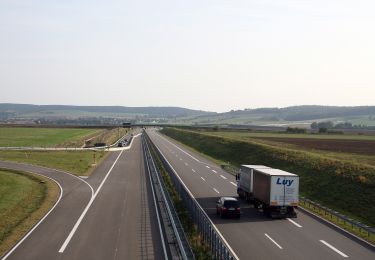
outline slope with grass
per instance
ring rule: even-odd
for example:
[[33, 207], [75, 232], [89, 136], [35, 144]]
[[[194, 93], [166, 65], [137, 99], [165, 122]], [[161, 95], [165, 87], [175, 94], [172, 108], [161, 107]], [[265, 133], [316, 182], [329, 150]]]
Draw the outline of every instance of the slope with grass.
[[161, 132], [197, 150], [214, 158], [231, 163], [236, 166], [243, 164], [262, 164], [292, 172], [300, 175], [300, 193], [305, 196], [321, 203], [331, 208], [353, 217], [373, 226], [375, 225], [375, 206], [372, 201], [375, 201], [375, 167], [327, 157], [315, 153], [276, 146], [268, 144], [257, 142], [253, 140], [240, 140], [228, 137], [218, 136], [208, 133], [169, 128], [164, 128]]
[[6, 170], [0, 169], [0, 256], [4, 254], [13, 245], [50, 209], [57, 199], [59, 192], [57, 185], [45, 178], [17, 171]]
[[33, 164], [61, 170], [67, 171], [73, 174], [81, 176], [81, 175], [86, 176], [90, 175], [95, 168], [97, 164], [101, 162], [104, 159], [107, 152], [103, 151], [30, 151], [0, 151], [0, 160], [5, 161], [13, 161], [17, 162]]

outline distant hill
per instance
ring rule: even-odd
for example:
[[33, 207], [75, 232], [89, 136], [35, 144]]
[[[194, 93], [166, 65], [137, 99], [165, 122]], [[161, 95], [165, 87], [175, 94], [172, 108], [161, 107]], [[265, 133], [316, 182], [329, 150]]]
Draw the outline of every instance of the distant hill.
[[54, 118], [63, 117], [67, 118], [88, 117], [117, 117], [132, 118], [138, 116], [142, 116], [154, 118], [170, 118], [194, 116], [214, 114], [213, 113], [204, 111], [188, 109], [179, 107], [134, 107], [112, 106], [80, 106], [58, 105], [42, 105], [20, 104], [0, 103], [0, 113], [3, 117], [14, 118], [47, 118], [56, 117]]
[[49, 105], [11, 104], [3, 103], [0, 106], [0, 121], [5, 122], [30, 122], [34, 121], [45, 122], [56, 122], [60, 124], [78, 123], [97, 124], [117, 123], [128, 120], [132, 122], [145, 123], [158, 123], [181, 124], [189, 125], [193, 124], [204, 125], [243, 125], [266, 126], [290, 126], [309, 127], [312, 122], [329, 120], [336, 123], [347, 122], [357, 125], [375, 126], [375, 106], [337, 107], [339, 106], [318, 106], [314, 105], [294, 106], [283, 108], [263, 108], [239, 110], [222, 113], [209, 112], [200, 110], [195, 110], [178, 107], [135, 107], [113, 106], [83, 106]]
[[207, 115], [202, 115], [186, 120], [180, 120], [181, 123], [185, 123], [189, 122], [195, 124], [214, 124], [247, 125], [280, 126], [294, 126], [307, 127], [314, 121], [322, 121], [329, 120], [337, 123], [342, 122], [350, 122], [357, 125], [375, 126], [375, 106], [340, 107], [336, 106], [326, 106], [306, 105], [304, 106], [295, 106], [283, 108], [263, 108], [239, 110], [222, 113]]

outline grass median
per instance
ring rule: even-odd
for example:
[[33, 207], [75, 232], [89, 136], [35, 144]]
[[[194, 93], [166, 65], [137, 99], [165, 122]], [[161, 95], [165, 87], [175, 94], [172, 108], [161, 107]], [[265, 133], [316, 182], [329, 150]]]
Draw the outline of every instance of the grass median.
[[48, 179], [40, 176], [18, 171], [0, 169], [0, 257], [5, 253], [23, 237], [28, 231], [34, 225], [46, 214], [56, 201], [59, 195], [59, 188], [55, 183]]

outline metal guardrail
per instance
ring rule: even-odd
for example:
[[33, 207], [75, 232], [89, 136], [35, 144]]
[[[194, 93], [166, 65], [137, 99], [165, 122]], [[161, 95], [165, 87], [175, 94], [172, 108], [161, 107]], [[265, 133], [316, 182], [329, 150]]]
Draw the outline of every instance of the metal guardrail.
[[361, 233], [366, 234], [367, 234], [367, 237], [374, 236], [375, 236], [375, 229], [360, 222], [350, 218], [338, 212], [333, 210], [313, 201], [308, 199], [301, 196], [300, 196], [299, 200], [299, 204], [304, 206], [305, 208], [315, 210], [322, 214], [326, 217], [331, 219], [332, 220], [336, 219], [338, 223], [342, 224], [345, 226], [351, 226], [352, 229], [358, 229]]
[[159, 186], [160, 193], [168, 215], [173, 231], [178, 247], [181, 258], [185, 260], [190, 259], [195, 259], [194, 254], [184, 232], [182, 225], [179, 219], [173, 203], [167, 191], [164, 181], [158, 168], [155, 164], [150, 151], [149, 147], [150, 141], [146, 139], [143, 134], [142, 136], [145, 158], [146, 159], [151, 171], [150, 173], [153, 180], [155, 184]]
[[197, 226], [200, 233], [204, 242], [208, 245], [214, 259], [225, 260], [230, 260], [239, 259], [235, 253], [221, 234], [204, 210], [197, 201], [192, 194], [179, 177], [173, 168], [169, 163], [161, 152], [152, 142], [146, 133], [145, 135], [147, 139], [153, 147], [170, 177], [175, 187], [181, 198], [188, 210], [193, 220]]

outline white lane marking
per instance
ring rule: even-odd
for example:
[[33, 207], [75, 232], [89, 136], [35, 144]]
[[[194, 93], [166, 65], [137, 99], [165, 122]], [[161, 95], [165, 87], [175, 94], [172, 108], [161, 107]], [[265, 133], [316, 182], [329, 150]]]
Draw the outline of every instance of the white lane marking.
[[161, 135], [157, 133], [154, 133], [166, 141], [171, 144], [184, 153], [193, 159], [198, 162], [201, 162], [198, 159], [193, 156], [182, 149], [167, 139], [165, 138]]
[[237, 184], [233, 182], [230, 182], [231, 184], [237, 187]]
[[347, 258], [348, 256], [342, 252], [340, 251], [336, 248], [331, 245], [325, 241], [324, 240], [320, 240], [320, 242], [324, 244], [331, 249], [342, 256], [342, 257]]
[[280, 245], [267, 234], [265, 232], [265, 236], [275, 244], [279, 249], [283, 249]]
[[206, 164], [206, 168], [210, 169], [211, 168], [207, 165]]
[[202, 180], [205, 181], [206, 181], [205, 178], [201, 177]]
[[227, 179], [225, 176], [221, 175], [220, 176], [221, 178], [226, 179]]
[[217, 173], [217, 171], [213, 170], [212, 171], [212, 172]]
[[112, 171], [117, 162], [122, 154], [124, 150], [121, 150], [121, 151], [111, 167], [102, 181], [100, 185], [92, 197], [84, 210], [66, 239], [61, 247], [58, 252], [62, 254], [69, 243], [79, 226], [96, 197], [100, 191], [105, 182]]
[[185, 166], [188, 166], [188, 163], [185, 162]]
[[155, 144], [157, 149], [165, 160], [166, 160], [167, 163], [177, 177], [180, 182], [186, 190], [190, 197], [193, 198], [194, 202], [196, 202], [199, 208], [204, 214], [207, 218], [209, 222], [227, 247], [232, 255], [233, 255], [234, 259], [239, 259], [239, 258], [229, 244], [222, 234], [216, 226], [211, 220], [205, 212], [201, 206], [197, 201], [195, 197], [186, 185], [182, 180], [180, 176], [173, 167], [167, 159], [156, 143], [153, 144]]
[[221, 193], [215, 188], [212, 189], [217, 193]]
[[180, 158], [180, 161], [182, 161], [182, 158]]
[[179, 157], [177, 156], [179, 155], [175, 154], [176, 157]]
[[53, 206], [43, 217], [38, 223], [34, 225], [32, 229], [13, 247], [2, 259], [3, 260], [7, 259], [21, 244], [24, 240], [28, 238], [31, 234], [45, 219], [55, 208], [59, 203], [63, 195], [63, 190], [59, 182], [50, 177], [37, 173], [30, 172], [30, 173], [45, 177], [55, 182], [58, 186], [60, 190], [60, 194], [58, 199]]
[[193, 169], [191, 170], [195, 173], [197, 172]]
[[302, 228], [302, 226], [296, 222], [289, 218], [287, 218], [287, 220], [296, 226], [300, 228]]

